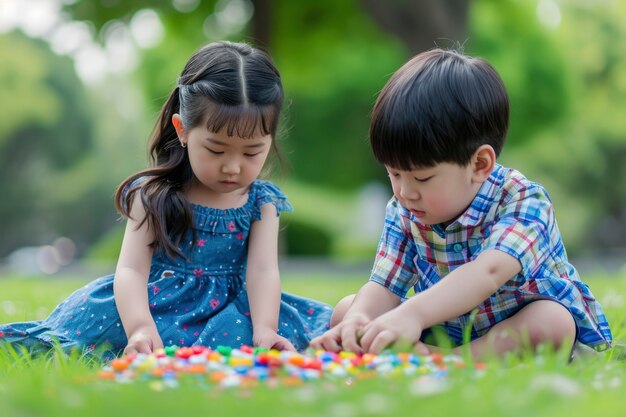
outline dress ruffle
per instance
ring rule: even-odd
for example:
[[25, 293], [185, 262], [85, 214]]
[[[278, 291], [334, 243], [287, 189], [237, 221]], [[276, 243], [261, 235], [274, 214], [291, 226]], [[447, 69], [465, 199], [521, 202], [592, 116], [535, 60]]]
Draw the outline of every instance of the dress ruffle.
[[251, 227], [251, 222], [261, 220], [261, 208], [264, 204], [271, 203], [276, 207], [278, 216], [281, 212], [288, 212], [294, 210], [288, 201], [286, 196], [277, 186], [270, 182], [261, 180], [256, 180], [250, 187], [248, 199], [244, 205], [240, 207], [227, 209], [219, 209], [193, 204], [192, 205], [193, 211], [195, 218], [195, 224], [198, 229], [214, 233], [232, 233], [239, 230], [247, 230]]

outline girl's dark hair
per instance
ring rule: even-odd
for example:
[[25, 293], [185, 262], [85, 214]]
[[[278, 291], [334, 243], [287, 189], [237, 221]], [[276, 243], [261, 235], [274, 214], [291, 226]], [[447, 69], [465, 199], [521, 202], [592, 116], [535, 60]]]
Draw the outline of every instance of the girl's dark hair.
[[[184, 129], [189, 130], [204, 124], [209, 131], [216, 133], [225, 129], [227, 135], [249, 138], [259, 135], [276, 135], [284, 96], [280, 75], [268, 54], [247, 44], [222, 41], [209, 44], [197, 51], [186, 64], [176, 86], [163, 106], [151, 137], [149, 147], [151, 167], [130, 176], [117, 187], [115, 198], [116, 208], [124, 217], [129, 217], [135, 193], [139, 193], [146, 212], [145, 218], [141, 219], [140, 228], [145, 222], [154, 231], [155, 239], [151, 246], [156, 251], [163, 251], [171, 258], [184, 257], [180, 247], [186, 232], [193, 229], [193, 219], [190, 205], [183, 193], [183, 187], [194, 177], [186, 149], [181, 146], [172, 123], [172, 115], [180, 114]], [[274, 139], [271, 146], [276, 150]]]
[[504, 144], [508, 127], [509, 113], [509, 99], [503, 82], [493, 67], [483, 59], [470, 57], [451, 50], [434, 49], [417, 55], [393, 74], [379, 95], [373, 108], [370, 129], [370, 142], [374, 155], [379, 162], [397, 169], [407, 170], [430, 167], [443, 162], [453, 163], [464, 166], [468, 164], [473, 153], [483, 144], [490, 144], [498, 156]]

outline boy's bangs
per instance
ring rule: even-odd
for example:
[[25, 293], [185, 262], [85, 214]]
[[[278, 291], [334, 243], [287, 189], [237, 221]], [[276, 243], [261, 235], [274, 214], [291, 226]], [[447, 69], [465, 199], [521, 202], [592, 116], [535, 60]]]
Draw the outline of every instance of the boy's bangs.
[[439, 140], [427, 137], [428, 132], [424, 132], [417, 126], [407, 126], [397, 122], [403, 118], [396, 115], [373, 125], [370, 133], [371, 145], [375, 158], [382, 164], [399, 170], [408, 170], [435, 166], [442, 158], [441, 151], [437, 145]]
[[269, 135], [275, 136], [278, 122], [278, 114], [277, 110], [274, 106], [244, 105], [236, 105], [232, 106], [224, 105], [218, 105], [209, 101], [205, 114], [208, 114], [206, 122], [207, 129], [212, 132], [219, 132], [225, 129], [227, 136], [237, 136], [243, 138], [250, 138]]

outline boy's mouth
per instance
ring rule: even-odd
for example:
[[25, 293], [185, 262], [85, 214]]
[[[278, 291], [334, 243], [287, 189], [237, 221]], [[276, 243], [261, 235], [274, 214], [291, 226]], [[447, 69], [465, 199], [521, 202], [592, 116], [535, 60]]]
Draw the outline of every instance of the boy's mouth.
[[411, 209], [410, 211], [415, 217], [420, 218], [426, 215], [426, 212], [418, 210]]

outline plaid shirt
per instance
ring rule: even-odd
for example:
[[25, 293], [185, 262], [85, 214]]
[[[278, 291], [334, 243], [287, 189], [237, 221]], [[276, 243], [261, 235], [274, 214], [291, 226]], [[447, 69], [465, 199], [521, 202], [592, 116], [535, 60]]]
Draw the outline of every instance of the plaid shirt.
[[[484, 334], [497, 323], [513, 315], [529, 302], [541, 299], [553, 300], [565, 306], [571, 313], [577, 325], [577, 340], [598, 350], [608, 349], [613, 339], [603, 311], [586, 284], [581, 281], [576, 270], [568, 261], [550, 199], [542, 186], [528, 180], [517, 171], [497, 165], [488, 180], [483, 183], [469, 208], [455, 221], [446, 227], [439, 225], [424, 225], [399, 203], [395, 197], [388, 203], [384, 228], [370, 280], [378, 283], [404, 299], [411, 288], [418, 293], [434, 285], [456, 268], [477, 258], [483, 251], [494, 249], [507, 253], [519, 260], [522, 270], [476, 308], [477, 313], [472, 323], [472, 340]], [[470, 320], [470, 312], [441, 324], [454, 342], [461, 343], [464, 329]]]

